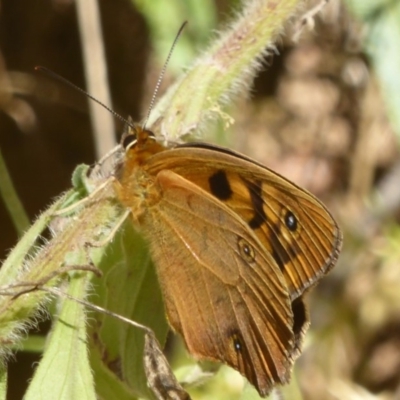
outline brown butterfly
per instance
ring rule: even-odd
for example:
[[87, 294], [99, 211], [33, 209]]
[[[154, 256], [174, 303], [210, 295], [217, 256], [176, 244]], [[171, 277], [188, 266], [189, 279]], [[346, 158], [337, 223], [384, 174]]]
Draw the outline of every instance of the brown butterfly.
[[267, 395], [275, 385], [288, 382], [292, 365], [300, 351], [302, 338], [309, 324], [302, 294], [334, 266], [341, 248], [342, 236], [339, 227], [327, 209], [312, 195], [269, 169], [242, 155], [223, 148], [202, 143], [195, 143], [165, 147], [158, 142], [151, 131], [138, 127], [122, 141], [127, 154], [117, 175], [116, 192], [122, 204], [130, 209], [134, 222], [138, 224], [149, 241], [165, 302], [166, 311], [170, 325], [181, 334], [190, 353], [197, 358], [221, 361], [240, 371], [257, 389], [262, 396]]

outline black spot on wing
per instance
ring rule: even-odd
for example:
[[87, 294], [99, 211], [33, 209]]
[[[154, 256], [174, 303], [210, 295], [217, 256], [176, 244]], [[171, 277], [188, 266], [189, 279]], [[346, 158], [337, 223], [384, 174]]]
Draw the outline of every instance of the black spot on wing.
[[307, 328], [309, 323], [308, 317], [307, 310], [302, 297], [299, 297], [293, 301], [291, 306], [293, 314], [293, 332], [295, 336], [295, 351], [300, 351], [302, 343], [303, 336]]
[[274, 259], [282, 272], [285, 268], [285, 266], [289, 261], [290, 263], [291, 258], [289, 254], [278, 238], [279, 234], [280, 234], [280, 230], [279, 226], [274, 225], [274, 226], [270, 235], [270, 237], [272, 248], [272, 255]]
[[230, 345], [232, 346], [236, 353], [242, 353], [246, 348], [243, 337], [239, 330], [235, 327], [230, 327], [232, 328], [227, 329], [226, 335], [229, 340], [231, 344]]
[[288, 209], [285, 213], [284, 219], [286, 227], [292, 232], [294, 232], [297, 230], [298, 226], [298, 222], [296, 216], [289, 210]]
[[[279, 239], [281, 235], [281, 228], [280, 223], [271, 225], [267, 220], [267, 216], [264, 210], [264, 202], [262, 194], [262, 183], [259, 181], [249, 181], [245, 180], [244, 183], [248, 189], [252, 205], [254, 211], [254, 215], [248, 223], [250, 227], [254, 230], [265, 224], [269, 227], [272, 250], [272, 255], [282, 272], [285, 268], [285, 265], [297, 254], [297, 250], [290, 245], [290, 243], [286, 243], [286, 248]], [[289, 229], [292, 228], [297, 229], [297, 220], [294, 215], [290, 211], [286, 213], [285, 224], [289, 225]]]
[[255, 250], [244, 238], [240, 237], [238, 239], [237, 245], [238, 244], [239, 253], [242, 258], [246, 263], [251, 264], [255, 261]]
[[227, 200], [231, 197], [233, 193], [228, 180], [225, 172], [221, 170], [217, 171], [217, 172], [210, 176], [209, 181], [210, 188], [212, 194], [220, 200]]
[[228, 334], [230, 345], [233, 349], [236, 354], [236, 359], [231, 365], [245, 375], [248, 380], [257, 386], [257, 378], [256, 378], [253, 364], [254, 362], [253, 358], [257, 354], [251, 354], [248, 348], [242, 335], [238, 329], [234, 327], [233, 329], [228, 330]]
[[293, 323], [293, 331], [295, 335], [299, 335], [302, 331], [303, 330], [303, 326], [307, 323], [307, 313], [305, 305], [303, 301], [302, 297], [299, 297], [293, 301], [292, 304], [292, 309], [294, 318]]
[[[285, 268], [285, 265], [296, 258], [296, 257], [301, 251], [300, 247], [293, 241], [288, 241], [284, 239], [284, 235], [281, 234], [281, 229], [280, 224], [275, 224], [270, 227], [270, 237], [272, 249], [272, 255], [274, 259], [282, 272]], [[282, 241], [278, 238], [281, 237]]]
[[253, 209], [254, 209], [254, 215], [252, 219], [248, 223], [251, 229], [255, 229], [259, 228], [266, 222], [267, 218], [263, 206], [264, 202], [262, 196], [262, 185], [260, 181], [254, 181], [256, 182], [249, 181], [245, 181], [245, 184], [248, 189]]
[[239, 353], [241, 353], [243, 349], [243, 344], [242, 340], [238, 337], [233, 337], [233, 342], [234, 350]]
[[272, 221], [268, 221], [268, 218], [264, 210], [264, 204], [261, 181], [253, 181], [243, 180], [248, 190], [252, 206], [254, 213], [253, 217], [249, 220], [248, 225], [254, 230], [259, 228], [264, 224], [268, 227], [269, 233], [268, 237], [271, 241], [272, 255], [279, 267], [281, 271], [284, 271], [286, 265], [296, 257], [300, 251], [300, 248], [292, 241], [290, 242], [284, 239], [281, 229], [287, 229], [291, 232], [294, 232], [298, 230], [298, 220], [294, 213], [289, 210], [285, 210], [283, 220], [273, 224]]

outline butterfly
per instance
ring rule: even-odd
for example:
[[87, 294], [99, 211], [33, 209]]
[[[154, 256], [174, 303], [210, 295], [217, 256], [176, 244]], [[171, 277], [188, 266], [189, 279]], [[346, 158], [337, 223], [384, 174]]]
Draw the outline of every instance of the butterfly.
[[196, 358], [220, 361], [236, 369], [251, 382], [262, 396], [267, 395], [275, 385], [288, 383], [293, 362], [300, 353], [302, 339], [309, 325], [308, 315], [302, 295], [335, 265], [341, 248], [342, 234], [336, 222], [324, 205], [311, 194], [269, 169], [245, 156], [221, 147], [203, 143], [195, 143], [166, 146], [160, 143], [151, 131], [141, 127], [135, 127], [122, 141], [126, 156], [118, 169], [114, 186], [119, 201], [129, 209], [134, 222], [148, 239], [164, 299], [166, 312], [170, 326], [182, 336], [189, 352]]

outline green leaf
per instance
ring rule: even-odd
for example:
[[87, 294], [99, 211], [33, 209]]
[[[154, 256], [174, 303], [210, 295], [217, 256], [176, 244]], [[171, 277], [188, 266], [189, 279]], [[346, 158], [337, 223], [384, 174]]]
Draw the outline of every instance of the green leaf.
[[98, 398], [108, 400], [108, 399], [131, 400], [135, 398], [134, 391], [116, 375], [104, 361], [104, 354], [101, 354], [101, 348], [92, 346], [90, 352], [90, 361], [92, 368], [95, 381], [96, 391]]
[[[53, 325], [43, 357], [35, 373], [32, 381], [25, 396], [25, 400], [48, 399], [52, 398], [62, 400], [78, 399], [83, 400], [96, 400], [94, 383], [88, 358], [86, 331], [86, 317], [84, 307], [76, 302], [61, 298], [59, 314]], [[71, 278], [67, 293], [75, 298], [84, 299], [88, 284], [87, 278], [82, 274], [75, 273]]]
[[18, 350], [25, 352], [40, 353], [42, 353], [45, 347], [46, 337], [42, 335], [38, 335], [32, 334], [27, 337], [22, 343], [22, 350], [20, 345], [18, 345]]
[[[95, 195], [88, 204], [77, 208], [73, 216], [59, 216], [55, 217], [54, 213], [67, 198], [75, 193], [74, 190], [68, 193], [46, 211], [28, 231], [13, 250], [0, 270], [0, 335], [3, 339], [0, 348], [0, 356], [4, 356], [17, 341], [20, 333], [26, 329], [26, 325], [30, 323], [30, 319], [37, 314], [45, 300], [49, 297], [47, 293], [39, 290], [33, 290], [22, 295], [14, 296], [9, 293], [19, 293], [23, 290], [33, 289], [38, 282], [42, 284], [57, 285], [62, 278], [60, 268], [71, 266], [79, 269], [79, 265], [87, 265], [89, 261], [87, 257], [86, 244], [98, 238], [102, 238], [109, 233], [111, 223], [118, 218], [121, 209], [110, 199], [107, 191], [103, 190]], [[43, 230], [49, 225], [51, 220], [54, 237], [41, 247], [34, 245]], [[12, 287], [17, 284], [26, 285], [22, 287]], [[83, 263], [76, 262], [84, 259]], [[105, 250], [101, 249], [100, 253]]]
[[[160, 343], [164, 344], [168, 330], [161, 294], [154, 267], [151, 261], [147, 246], [141, 235], [136, 232], [131, 221], [127, 222], [114, 239], [113, 244], [107, 250], [106, 255], [97, 266], [103, 271], [104, 276], [96, 287], [96, 294], [92, 297], [92, 301], [105, 308], [146, 326], [152, 329]], [[94, 344], [97, 348], [97, 354], [103, 354], [102, 363], [118, 376], [124, 389], [128, 385], [137, 396], [151, 397], [146, 381], [143, 365], [144, 334], [140, 330], [115, 319], [104, 315], [99, 315], [96, 328]], [[106, 398], [105, 393], [99, 392], [103, 386], [99, 381], [97, 385], [99, 395]]]
[[2, 364], [0, 367], [0, 400], [6, 400], [7, 396], [7, 377], [8, 375], [7, 370], [5, 364]]

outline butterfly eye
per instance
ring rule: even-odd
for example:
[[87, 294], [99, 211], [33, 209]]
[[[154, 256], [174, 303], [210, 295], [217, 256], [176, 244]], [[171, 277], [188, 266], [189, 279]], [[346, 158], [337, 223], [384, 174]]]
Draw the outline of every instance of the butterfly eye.
[[251, 263], [254, 262], [255, 258], [255, 253], [254, 249], [245, 239], [241, 238], [239, 238], [238, 243], [239, 251], [241, 256], [247, 263]]
[[122, 140], [122, 142], [121, 144], [124, 149], [127, 150], [133, 147], [134, 147], [137, 142], [137, 137], [136, 133], [126, 135]]

